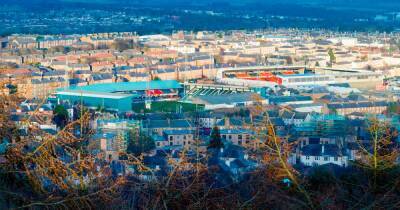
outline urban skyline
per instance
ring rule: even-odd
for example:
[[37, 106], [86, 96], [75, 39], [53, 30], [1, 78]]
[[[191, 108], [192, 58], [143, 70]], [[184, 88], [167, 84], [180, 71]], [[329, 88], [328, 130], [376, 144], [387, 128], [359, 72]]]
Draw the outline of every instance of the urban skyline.
[[0, 6], [0, 92], [0, 209], [299, 209], [399, 209], [400, 99], [400, 9], [396, 1], [276, 1], [160, 1], [149, 2], [109, 0], [99, 1], [64, 0], [58, 1], [34, 0], [29, 2], [4, 1]]

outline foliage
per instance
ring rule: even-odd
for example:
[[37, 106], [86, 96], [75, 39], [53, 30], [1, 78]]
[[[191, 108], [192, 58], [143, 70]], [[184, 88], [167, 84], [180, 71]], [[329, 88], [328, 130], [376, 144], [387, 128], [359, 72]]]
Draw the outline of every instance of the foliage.
[[63, 128], [68, 122], [69, 116], [68, 112], [65, 108], [65, 107], [61, 105], [58, 105], [54, 108], [53, 113], [54, 115], [53, 120], [56, 124], [58, 127]]
[[[371, 138], [364, 141], [359, 140], [360, 159], [351, 163], [347, 169], [328, 165], [315, 168], [305, 168], [295, 167], [289, 164], [291, 154], [297, 143], [278, 136], [268, 114], [263, 115], [264, 107], [255, 107], [251, 110], [253, 116], [264, 116], [263, 123], [259, 127], [253, 128], [256, 133], [254, 141], [261, 144], [247, 150], [252, 157], [260, 157], [257, 170], [245, 174], [243, 179], [235, 182], [228, 179], [228, 174], [220, 168], [214, 168], [207, 165], [207, 156], [198, 153], [189, 155], [185, 149], [176, 155], [164, 154], [165, 164], [157, 162], [157, 167], [144, 159], [153, 157], [142, 154], [154, 148], [154, 142], [147, 137], [131, 130], [128, 153], [123, 163], [135, 169], [135, 174], [114, 175], [112, 163], [98, 158], [83, 146], [90, 138], [90, 131], [81, 135], [76, 135], [77, 129], [87, 126], [88, 122], [93, 119], [90, 111], [82, 111], [80, 116], [72, 122], [68, 123], [55, 136], [44, 132], [34, 123], [28, 120], [22, 124], [28, 128], [28, 135], [23, 138], [16, 138], [19, 126], [10, 121], [10, 114], [20, 100], [14, 96], [1, 96], [0, 107], [0, 137], [13, 140], [4, 154], [0, 154], [0, 209], [103, 209], [107, 208], [132, 209], [306, 209], [398, 209], [400, 196], [400, 169], [397, 161], [398, 155], [397, 134], [390, 126], [375, 119], [370, 119], [368, 126]], [[221, 148], [221, 137], [216, 126], [212, 131], [211, 144], [215, 144], [215, 148]], [[283, 183], [282, 179], [290, 179], [292, 185], [288, 186]]]
[[134, 130], [132, 130], [129, 132], [129, 136], [127, 152], [136, 156], [138, 156], [155, 148], [155, 144], [154, 140], [150, 137], [145, 135], [143, 135]]
[[387, 112], [389, 112], [387, 113], [391, 115], [394, 114], [399, 114], [400, 112], [400, 107], [398, 102], [390, 102], [388, 106]]
[[47, 51], [50, 53], [56, 53], [60, 52], [64, 54], [66, 54], [71, 51], [71, 48], [70, 47], [58, 46], [54, 46], [56, 47], [52, 47]]
[[[1, 118], [4, 122], [0, 128], [5, 132], [1, 134], [1, 138], [10, 136], [14, 143], [8, 147], [5, 153], [0, 155], [1, 160], [0, 163], [0, 208], [4, 209], [17, 208], [26, 209], [49, 208], [55, 209], [64, 208], [91, 208], [96, 205], [104, 205], [106, 201], [110, 201], [111, 196], [115, 191], [115, 187], [123, 182], [121, 179], [112, 179], [107, 175], [109, 171], [107, 167], [98, 168], [99, 164], [89, 153], [77, 145], [86, 140], [86, 138], [82, 138], [74, 135], [75, 128], [89, 121], [89, 113], [85, 113], [80, 120], [69, 123], [61, 130], [56, 135], [52, 135], [42, 130], [28, 119], [23, 124], [28, 128], [27, 134], [24, 138], [18, 139], [15, 137], [19, 134], [14, 131], [20, 129], [7, 118]], [[4, 104], [4, 100], [7, 100], [8, 107], [3, 106], [1, 116], [9, 116], [16, 99], [3, 97], [0, 104]], [[58, 106], [56, 113], [64, 113], [63, 109]]]
[[216, 125], [212, 130], [211, 135], [210, 141], [208, 147], [210, 149], [217, 149], [224, 148], [224, 142], [223, 144], [219, 129]]
[[162, 79], [157, 76], [156, 75], [153, 79], [153, 81], [162, 81], [160, 80]]
[[334, 53], [333, 49], [330, 48], [328, 51], [328, 53], [330, 60], [330, 65], [334, 64], [335, 62], [336, 64], [336, 57]]
[[132, 42], [128, 40], [115, 40], [112, 45], [111, 48], [119, 51], [125, 51], [123, 50], [131, 49], [133, 46]]

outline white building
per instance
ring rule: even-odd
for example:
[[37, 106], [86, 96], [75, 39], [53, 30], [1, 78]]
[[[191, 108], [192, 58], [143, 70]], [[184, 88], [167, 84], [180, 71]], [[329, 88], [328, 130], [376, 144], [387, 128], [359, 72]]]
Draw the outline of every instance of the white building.
[[310, 144], [305, 146], [301, 149], [300, 160], [301, 163], [307, 166], [319, 166], [327, 164], [334, 164], [342, 167], [346, 167], [348, 164], [348, 157], [345, 153], [345, 152], [340, 150], [338, 146], [334, 144]]
[[347, 37], [339, 37], [335, 38], [331, 38], [327, 40], [330, 41], [335, 44], [341, 44], [345, 46], [346, 47], [353, 47], [357, 45], [358, 44], [358, 40], [357, 38]]
[[306, 74], [297, 74], [295, 75], [278, 75], [277, 77], [281, 79], [281, 84], [288, 87], [299, 86], [324, 85], [326, 85], [330, 84], [335, 83], [334, 78], [333, 76], [329, 75]]
[[183, 44], [179, 46], [172, 46], [168, 47], [168, 50], [171, 50], [176, 51], [183, 54], [192, 54], [196, 52], [196, 48], [194, 46], [190, 46]]

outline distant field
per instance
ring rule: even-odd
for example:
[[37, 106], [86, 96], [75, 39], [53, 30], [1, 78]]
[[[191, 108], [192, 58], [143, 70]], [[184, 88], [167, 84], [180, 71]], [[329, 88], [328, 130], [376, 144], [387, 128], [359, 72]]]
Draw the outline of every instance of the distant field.
[[[167, 112], [171, 113], [182, 112], [189, 112], [200, 111], [204, 109], [204, 105], [197, 105], [188, 103], [184, 103], [173, 101], [167, 101], [163, 102], [153, 102], [151, 105], [151, 109], [149, 110], [144, 111], [147, 112]], [[133, 111], [137, 113], [142, 113], [145, 109], [145, 104], [143, 103], [138, 103], [133, 106]]]

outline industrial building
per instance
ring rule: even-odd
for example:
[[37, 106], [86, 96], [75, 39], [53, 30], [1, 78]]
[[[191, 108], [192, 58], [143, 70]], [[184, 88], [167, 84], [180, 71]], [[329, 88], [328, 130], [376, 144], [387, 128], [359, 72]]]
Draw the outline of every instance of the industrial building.
[[56, 94], [58, 101], [67, 101], [72, 104], [79, 104], [81, 103], [86, 106], [92, 108], [96, 108], [101, 107], [108, 111], [119, 112], [127, 112], [132, 111], [135, 103], [142, 103], [146, 101], [170, 101], [179, 99], [183, 89], [180, 83], [174, 80], [170, 80], [166, 81], [136, 82], [103, 83], [85, 86], [76, 86], [65, 89], [60, 89]]
[[286, 66], [270, 67], [261, 66], [257, 67], [227, 68], [221, 68], [217, 70], [216, 81], [222, 84], [229, 85], [233, 85], [247, 87], [268, 87], [272, 88], [279, 84], [288, 87], [294, 87], [307, 86], [339, 84], [348, 83], [352, 88], [373, 89], [382, 85], [384, 77], [382, 72], [376, 71], [353, 69], [316, 68], [308, 69], [306, 67]]
[[252, 105], [259, 102], [265, 104], [268, 102], [263, 98], [258, 95], [258, 94], [250, 92], [246, 92], [242, 93], [236, 93], [217, 95], [201, 95], [191, 98], [191, 103], [204, 105], [206, 110], [211, 110], [223, 108], [227, 108], [244, 107]]
[[326, 85], [334, 83], [335, 83], [334, 77], [330, 75], [326, 75], [308, 74], [296, 74], [292, 75], [278, 75], [277, 78], [279, 78], [278, 83], [278, 84], [283, 85], [288, 87], [295, 86], [305, 86]]
[[136, 96], [134, 95], [114, 93], [106, 93], [94, 92], [74, 90], [67, 90], [65, 91], [60, 91], [56, 93], [58, 99], [62, 101], [67, 101], [73, 104], [82, 104], [87, 107], [92, 108], [96, 108], [100, 107], [104, 108], [108, 111], [121, 112], [127, 112], [132, 110], [132, 106], [133, 98]]

